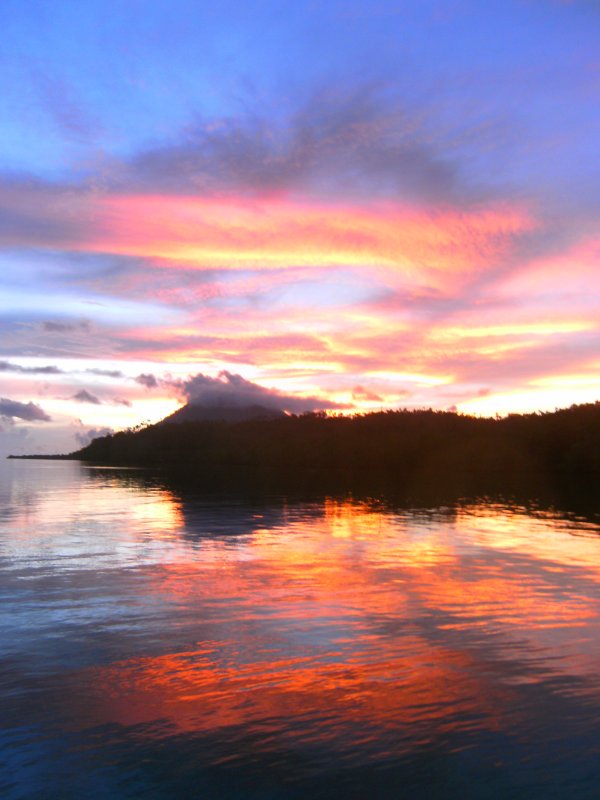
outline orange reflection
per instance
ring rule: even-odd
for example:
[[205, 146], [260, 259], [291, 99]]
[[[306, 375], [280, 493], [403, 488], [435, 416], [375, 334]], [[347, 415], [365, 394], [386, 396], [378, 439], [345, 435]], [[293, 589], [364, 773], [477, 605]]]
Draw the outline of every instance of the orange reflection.
[[182, 531], [185, 525], [181, 501], [177, 501], [172, 493], [162, 490], [155, 490], [146, 496], [142, 502], [137, 501], [132, 508], [131, 513], [134, 525], [154, 534], [171, 535]]
[[[456, 717], [454, 712], [460, 708], [463, 715], [478, 713], [486, 718], [488, 730], [497, 729], [501, 724], [502, 708], [509, 707], [515, 700], [514, 690], [508, 685], [497, 685], [490, 679], [474, 677], [480, 669], [476, 659], [457, 651], [451, 651], [408, 639], [404, 643], [408, 652], [390, 659], [390, 652], [370, 653], [338, 663], [317, 662], [307, 657], [262, 660], [233, 666], [218, 658], [218, 647], [212, 653], [202, 650], [122, 663], [94, 671], [90, 681], [93, 691], [87, 711], [96, 722], [110, 721], [130, 725], [164, 719], [181, 731], [207, 732], [242, 725], [250, 731], [260, 722], [260, 732], [300, 738], [305, 735], [323, 743], [350, 729], [365, 737], [365, 725], [376, 724], [380, 732], [403, 726], [410, 727], [414, 740], [433, 725], [438, 733], [458, 729], [467, 724]], [[288, 723], [296, 717], [329, 720], [328, 725], [310, 729], [288, 730]]]
[[[91, 719], [126, 724], [163, 720], [183, 731], [213, 731], [233, 726], [260, 726], [261, 734], [314, 738], [322, 743], [344, 731], [368, 738], [371, 725], [381, 732], [407, 725], [416, 740], [434, 726], [436, 733], [468, 726], [476, 714], [479, 726], [490, 730], [518, 724], [518, 686], [561, 671], [563, 661], [570, 674], [595, 675], [598, 653], [593, 641], [569, 651], [569, 630], [597, 623], [597, 609], [591, 597], [564, 590], [560, 561], [551, 562], [549, 546], [541, 547], [541, 535], [569, 536], [552, 522], [486, 505], [445, 514], [389, 513], [371, 503], [328, 499], [320, 509], [295, 517], [284, 512], [268, 527], [262, 514], [255, 515], [255, 528], [234, 541], [205, 537], [186, 558], [164, 564], [152, 577], [153, 592], [193, 614], [198, 648], [124, 661], [93, 669], [84, 680], [91, 688], [88, 711]], [[598, 541], [581, 547], [572, 568], [591, 567], [577, 576], [598, 583]], [[528, 524], [535, 529], [520, 535], [534, 544], [528, 553], [515, 530]], [[305, 721], [295, 729], [293, 719]]]

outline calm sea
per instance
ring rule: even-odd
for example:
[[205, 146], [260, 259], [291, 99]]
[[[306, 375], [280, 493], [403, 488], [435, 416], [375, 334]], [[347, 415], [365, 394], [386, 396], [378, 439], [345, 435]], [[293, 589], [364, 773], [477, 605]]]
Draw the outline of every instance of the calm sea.
[[11, 461], [0, 467], [0, 796], [7, 799], [82, 800], [134, 798], [270, 799], [355, 798], [522, 798], [530, 800], [600, 797], [600, 530], [595, 517], [515, 503], [465, 500], [441, 507], [403, 508], [377, 499], [190, 494], [142, 471], [94, 469], [76, 463]]

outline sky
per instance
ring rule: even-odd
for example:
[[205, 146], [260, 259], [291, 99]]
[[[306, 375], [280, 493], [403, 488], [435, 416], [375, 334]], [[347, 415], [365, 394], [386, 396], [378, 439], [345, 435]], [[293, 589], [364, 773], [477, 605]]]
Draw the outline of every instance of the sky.
[[431, 408], [486, 415], [547, 410], [600, 399], [600, 5], [594, 0], [369, 0], [263, 0], [199, 2], [190, 0], [4, 0], [0, 5], [0, 450], [0, 454], [70, 452], [100, 434], [159, 420], [187, 401], [265, 402], [295, 413], [319, 408], [345, 414], [392, 408]]

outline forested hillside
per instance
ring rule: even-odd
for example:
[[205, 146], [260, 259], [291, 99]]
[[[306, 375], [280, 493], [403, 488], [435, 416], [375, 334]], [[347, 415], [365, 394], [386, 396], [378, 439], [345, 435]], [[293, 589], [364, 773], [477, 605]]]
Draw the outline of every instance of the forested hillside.
[[203, 473], [244, 468], [256, 473], [293, 477], [317, 473], [344, 474], [357, 480], [380, 476], [400, 481], [458, 480], [466, 477], [479, 480], [521, 479], [533, 475], [553, 480], [581, 475], [590, 478], [600, 471], [600, 403], [594, 403], [541, 414], [511, 415], [505, 418], [478, 418], [447, 412], [400, 410], [350, 417], [309, 414], [262, 420], [185, 422], [169, 425], [160, 424], [97, 439], [70, 457], [101, 464], [159, 466]]

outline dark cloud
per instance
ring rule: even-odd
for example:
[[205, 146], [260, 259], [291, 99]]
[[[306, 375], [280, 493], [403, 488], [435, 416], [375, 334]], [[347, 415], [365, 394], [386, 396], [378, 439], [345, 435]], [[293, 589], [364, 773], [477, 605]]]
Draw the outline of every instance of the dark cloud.
[[[20, 374], [43, 375], [62, 375], [77, 374], [77, 371], [70, 372], [53, 365], [37, 367], [30, 367], [24, 366], [3, 360], [0, 360], [0, 372], [11, 372]], [[93, 375], [118, 379], [122, 379], [126, 377], [120, 370], [106, 370], [94, 368], [85, 369], [85, 373]]]
[[121, 406], [131, 407], [131, 402], [125, 398], [121, 398], [115, 397], [114, 399], [113, 397], [113, 402], [117, 405], [123, 405]]
[[[438, 203], [481, 200], [483, 190], [465, 177], [466, 171], [461, 169], [462, 139], [469, 133], [447, 135], [436, 122], [436, 108], [410, 108], [400, 96], [392, 96], [382, 83], [351, 88], [328, 87], [315, 90], [307, 101], [298, 101], [283, 118], [243, 107], [239, 114], [225, 119], [192, 121], [172, 143], [158, 145], [132, 157], [129, 161], [107, 167], [102, 177], [103, 192], [167, 192], [199, 195], [304, 192], [325, 196], [379, 196]], [[28, 176], [0, 175], [0, 240], [4, 245], [39, 244], [62, 246], [68, 240], [72, 249], [99, 225], [85, 202], [97, 197], [98, 186], [52, 183]], [[75, 131], [72, 110], [63, 119], [65, 130]]]
[[100, 428], [91, 428], [84, 432], [76, 432], [75, 435], [77, 441], [81, 447], [84, 447], [90, 443], [93, 439], [113, 434], [113, 429], [106, 427]]
[[0, 417], [16, 418], [28, 421], [51, 421], [50, 416], [39, 406], [32, 402], [24, 403], [4, 398], [0, 398]]
[[282, 394], [249, 381], [237, 374], [233, 374], [227, 371], [223, 371], [215, 378], [200, 373], [179, 384], [179, 389], [189, 404], [196, 406], [240, 407], [258, 405], [266, 408], [294, 413], [300, 413], [325, 409], [345, 408], [346, 406], [321, 398], [315, 397], [304, 398]]
[[148, 389], [153, 389], [159, 387], [159, 382], [157, 378], [152, 374], [147, 373], [138, 375], [134, 380], [139, 384], [144, 386]]
[[0, 245], [7, 247], [20, 246], [33, 247], [37, 246], [62, 248], [66, 240], [72, 246], [85, 240], [92, 223], [84, 207], [84, 199], [90, 193], [84, 186], [48, 182], [26, 175], [0, 175]]
[[47, 332], [62, 332], [89, 331], [91, 326], [89, 320], [80, 320], [75, 322], [43, 321], [42, 326], [43, 330]]
[[268, 117], [247, 114], [217, 122], [199, 122], [189, 128], [177, 143], [148, 150], [132, 159], [121, 175], [123, 186], [136, 185], [146, 191], [192, 192], [198, 194], [228, 191], [255, 193], [314, 190], [325, 193], [342, 191], [447, 202], [482, 195], [479, 188], [467, 187], [459, 175], [458, 158], [459, 147], [444, 139], [438, 128], [423, 121], [427, 115], [404, 107], [401, 100], [389, 97], [381, 86], [365, 85], [349, 91], [333, 88], [321, 89], [283, 121], [275, 123]]
[[51, 375], [64, 374], [64, 371], [55, 366], [31, 367], [26, 367], [6, 361], [0, 361], [0, 372], [12, 372], [22, 374], [30, 374]]
[[84, 403], [97, 404], [95, 405], [101, 404], [100, 399], [86, 390], [82, 389], [70, 398], [78, 402]]
[[85, 370], [85, 372], [91, 374], [99, 376], [108, 377], [116, 379], [125, 378], [124, 374], [118, 370], [106, 370], [94, 368], [90, 368]]

